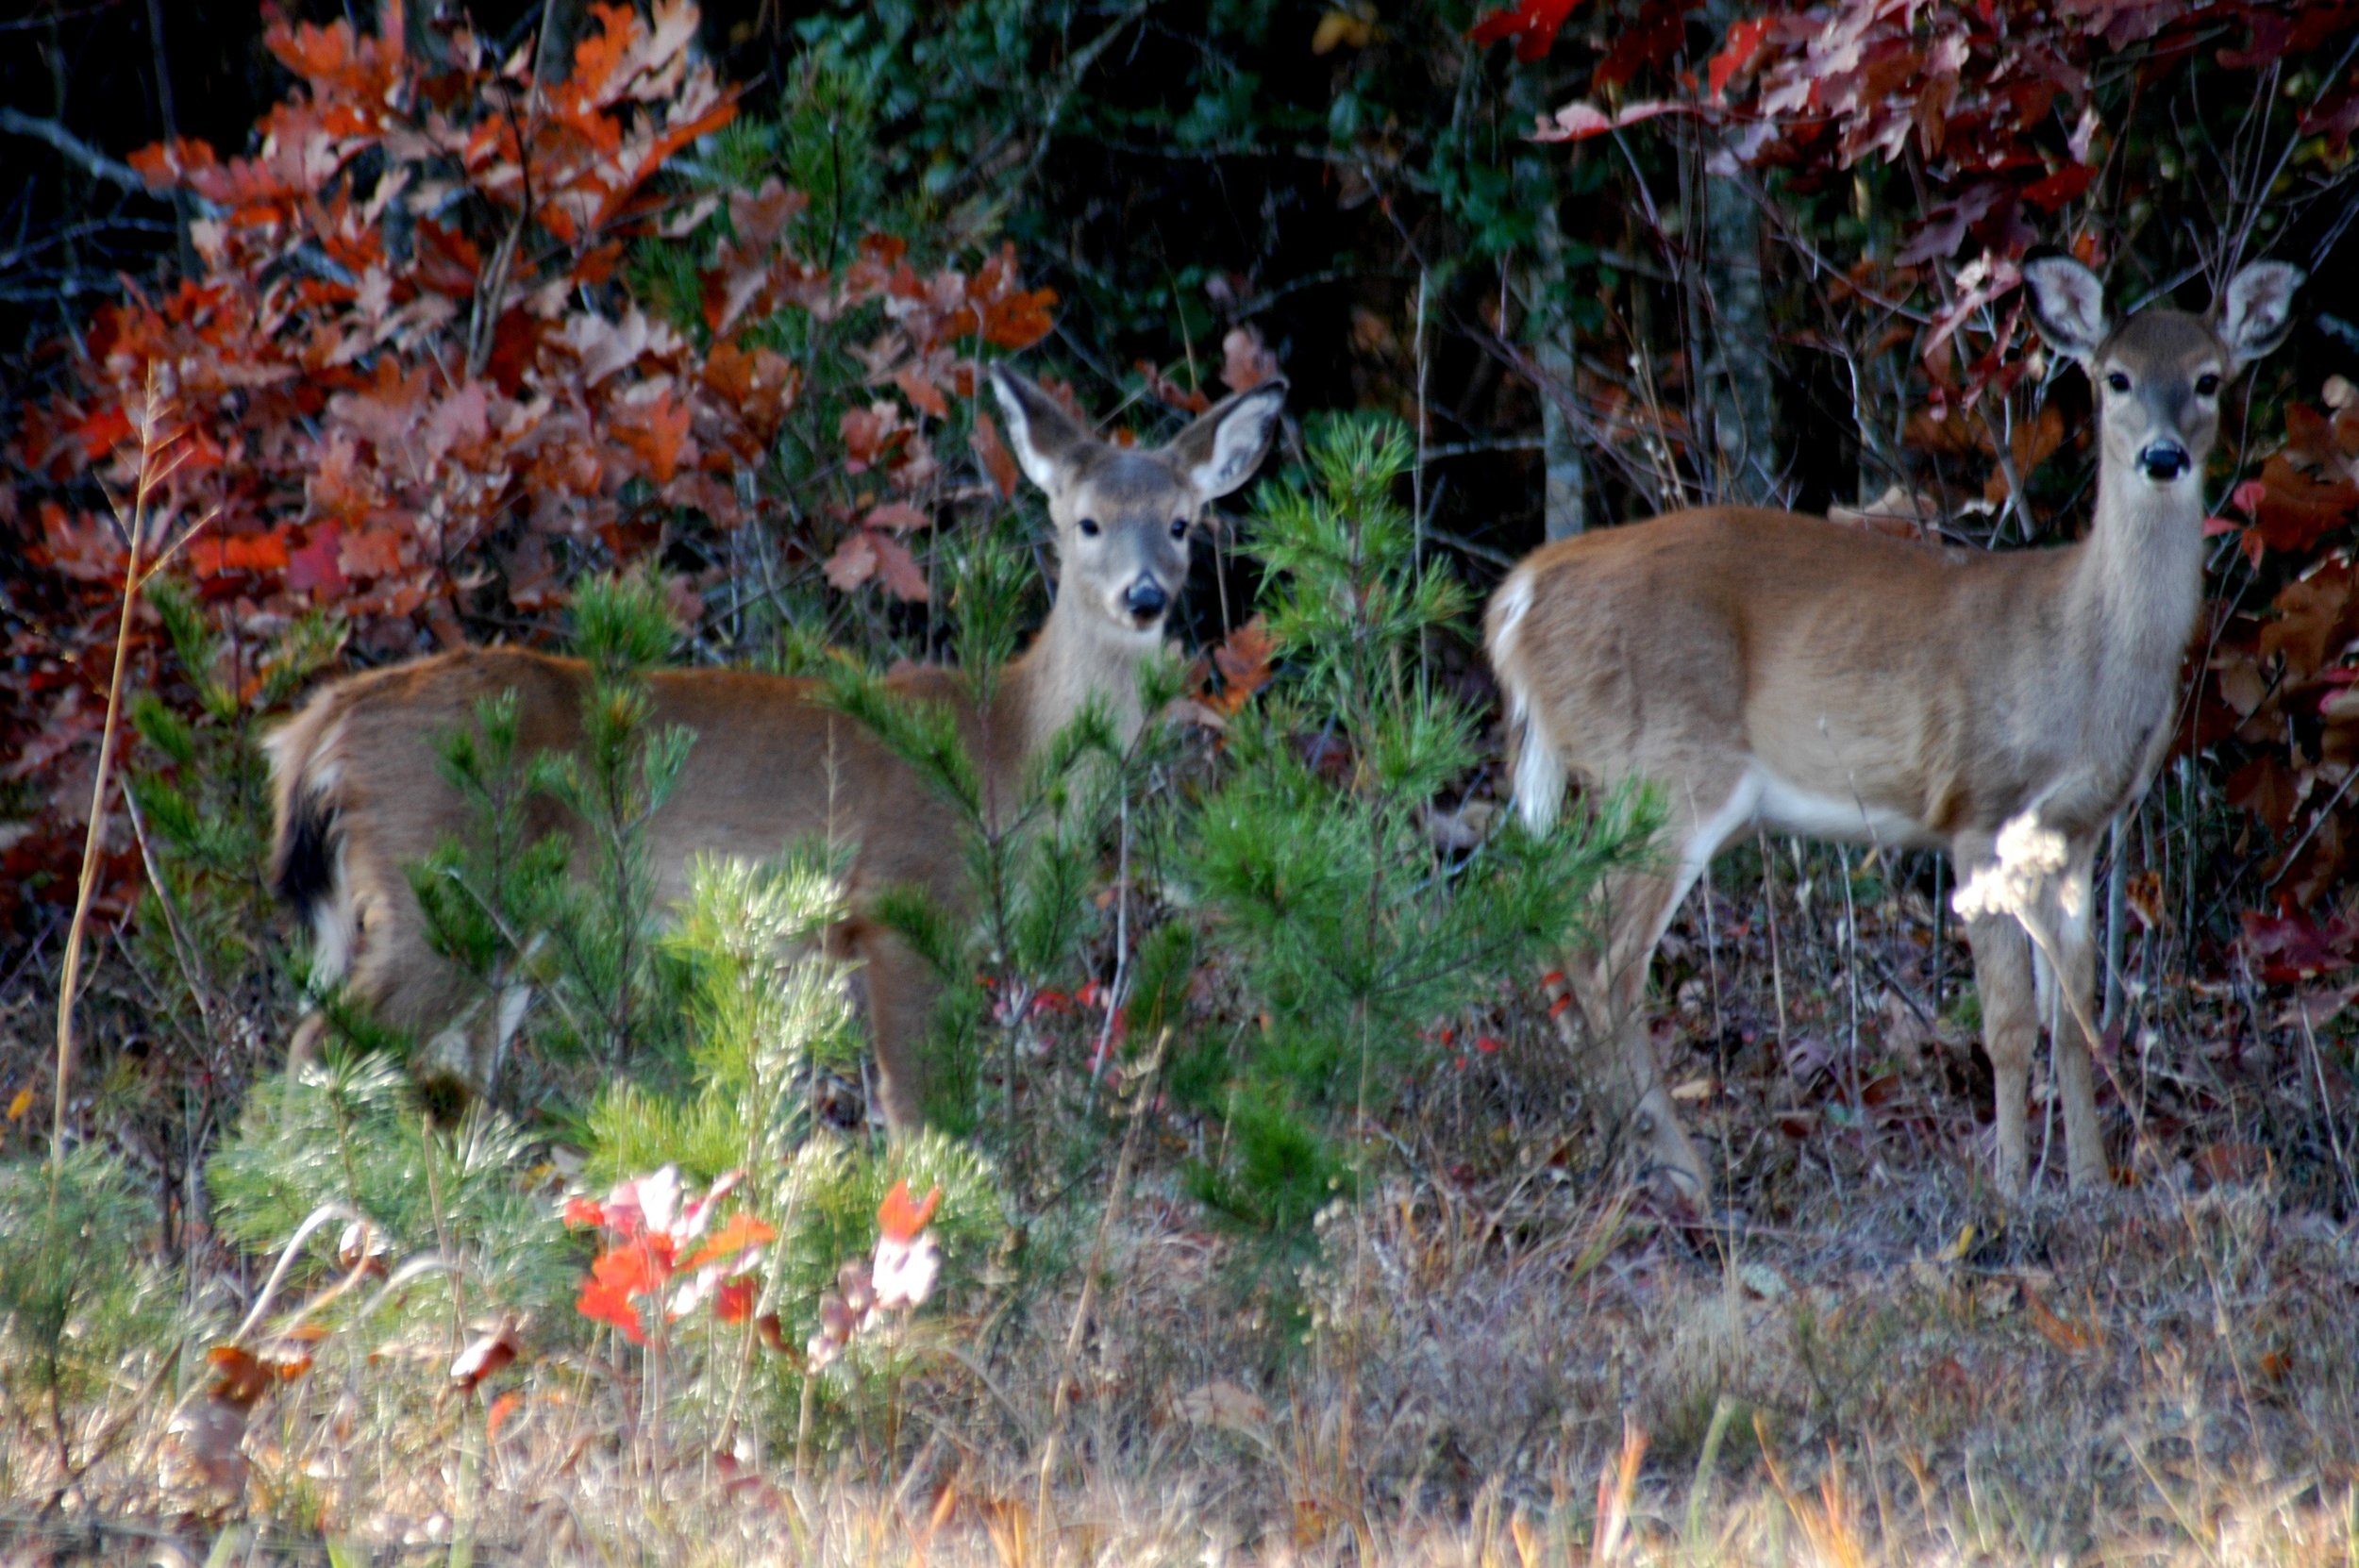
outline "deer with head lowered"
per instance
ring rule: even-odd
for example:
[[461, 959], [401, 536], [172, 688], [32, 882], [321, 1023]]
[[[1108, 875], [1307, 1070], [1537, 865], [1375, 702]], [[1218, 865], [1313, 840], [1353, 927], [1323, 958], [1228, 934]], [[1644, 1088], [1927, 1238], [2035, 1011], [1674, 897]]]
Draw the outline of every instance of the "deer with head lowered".
[[[514, 693], [519, 748], [527, 753], [577, 747], [589, 670], [581, 661], [510, 648], [464, 649], [345, 678], [321, 691], [269, 741], [276, 808], [274, 885], [312, 930], [316, 984], [336, 984], [380, 1021], [443, 1042], [482, 1089], [529, 995], [519, 987], [494, 997], [435, 949], [404, 870], [471, 826], [463, 797], [437, 773], [436, 737], [469, 726], [480, 700]], [[693, 731], [689, 759], [672, 793], [644, 827], [659, 906], [685, 895], [691, 860], [701, 853], [767, 859], [800, 837], [852, 842], [845, 921], [828, 935], [829, 949], [855, 960], [876, 1050], [880, 1110], [896, 1134], [918, 1124], [922, 1100], [914, 1048], [933, 994], [924, 962], [875, 916], [878, 895], [912, 884], [955, 909], [965, 892], [966, 860], [958, 816], [868, 730], [826, 704], [819, 682], [746, 672], [678, 668], [647, 676], [652, 724]], [[985, 811], [1013, 809], [1028, 762], [1090, 703], [1102, 704], [1126, 738], [1143, 724], [1137, 679], [1187, 578], [1191, 542], [1211, 503], [1243, 486], [1262, 460], [1282, 410], [1286, 383], [1275, 379], [1228, 397], [1159, 449], [1126, 449], [1099, 440], [1032, 383], [1000, 366], [992, 375], [1020, 468], [1047, 497], [1061, 570], [1049, 616], [1027, 650], [1000, 672], [984, 705], [957, 671], [910, 667], [884, 677], [888, 692], [949, 706], [980, 775]], [[309, 1059], [324, 1024], [316, 1012], [299, 1027], [290, 1060]], [[544, 804], [536, 828], [569, 831], [553, 804]]]
[[2284, 339], [2300, 274], [2284, 263], [2255, 263], [2235, 275], [2209, 316], [2151, 308], [2114, 324], [2096, 275], [2074, 259], [2050, 255], [2023, 267], [2033, 317], [2051, 349], [2081, 362], [2096, 389], [2099, 475], [2093, 528], [2072, 546], [2003, 553], [1938, 548], [1774, 509], [1696, 509], [1552, 542], [1518, 564], [1488, 606], [1485, 642], [1508, 708], [1516, 808], [1536, 827], [1559, 812], [1569, 774], [1592, 785], [1651, 780], [1667, 812], [1663, 861], [1610, 881], [1600, 948], [1564, 970], [1575, 1004], [1559, 1019], [1610, 1114], [1622, 1118], [1653, 1172], [1700, 1197], [1707, 1173], [1675, 1116], [1639, 1017], [1648, 962], [1678, 905], [1718, 850], [1758, 827], [1820, 839], [1949, 850], [1961, 881], [1998, 861], [2001, 826], [2029, 814], [2065, 851], [2027, 916], [2044, 930], [2039, 952], [2013, 912], [1969, 913], [1967, 928], [1996, 1092], [1997, 1182], [2011, 1196], [2026, 1183], [2029, 1068], [2045, 1013], [2073, 1188], [2098, 1187], [2109, 1175], [2083, 1028], [2094, 991], [2087, 888], [2100, 830], [2146, 790], [2172, 735], [2180, 671], [2201, 605], [2203, 477], [2227, 379]]

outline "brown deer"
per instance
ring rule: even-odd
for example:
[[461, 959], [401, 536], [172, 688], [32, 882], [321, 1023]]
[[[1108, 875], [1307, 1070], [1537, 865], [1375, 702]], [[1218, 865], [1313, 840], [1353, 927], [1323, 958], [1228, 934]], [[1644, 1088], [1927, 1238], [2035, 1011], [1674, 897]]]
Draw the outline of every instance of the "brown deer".
[[2050, 941], [2069, 1009], [2043, 1007], [2055, 989], [2022, 924], [2003, 911], [1968, 917], [1986, 1049], [1996, 1073], [1997, 1182], [2012, 1196], [2028, 1176], [2025, 1117], [2030, 1061], [2046, 1013], [2074, 1189], [2109, 1178], [2083, 1021], [2093, 994], [2087, 886], [2099, 832], [2144, 792], [2169, 742], [2181, 664], [2201, 607], [2203, 467], [2215, 442], [2224, 381], [2284, 339], [2301, 274], [2282, 262], [2247, 266], [2208, 317], [2154, 308], [2112, 324], [2098, 277], [2075, 260], [2048, 256], [2023, 267], [2033, 319], [2050, 347], [2080, 361], [2097, 388], [2100, 465], [2094, 527], [2071, 547], [1998, 554], [1917, 544], [1780, 510], [1713, 507], [1555, 542], [1518, 564], [1488, 607], [1485, 643], [1506, 698], [1516, 806], [1534, 827], [1553, 822], [1570, 774], [1593, 785], [1651, 780], [1666, 808], [1664, 864], [1611, 881], [1601, 950], [1565, 969], [1576, 1006], [1558, 1020], [1569, 1043], [1588, 1056], [1599, 1095], [1658, 1173], [1700, 1197], [1706, 1171], [1678, 1123], [1638, 1019], [1648, 961], [1680, 902], [1718, 850], [1757, 827], [1815, 838], [1949, 850], [1961, 879], [1996, 862], [2001, 826], [2028, 812], [2064, 842], [2064, 865], [2033, 915]]
[[[470, 826], [465, 805], [436, 769], [436, 737], [470, 725], [478, 700], [514, 692], [521, 751], [575, 747], [588, 670], [580, 661], [516, 649], [465, 649], [343, 679], [320, 692], [270, 741], [276, 814], [273, 882], [312, 931], [317, 983], [339, 981], [379, 1020], [455, 1047], [478, 1089], [521, 1019], [527, 993], [510, 989], [485, 1018], [482, 988], [433, 949], [404, 869]], [[829, 936], [829, 948], [856, 960], [877, 1053], [879, 1107], [895, 1133], [916, 1126], [922, 1102], [913, 1045], [929, 1013], [932, 987], [922, 961], [872, 915], [879, 892], [910, 883], [956, 908], [964, 888], [965, 855], [956, 815], [862, 726], [824, 705], [817, 683], [744, 671], [662, 670], [648, 677], [654, 725], [686, 726], [695, 738], [676, 789], [646, 827], [661, 905], [684, 895], [690, 860], [702, 852], [765, 859], [802, 835], [853, 843], [845, 921]], [[982, 776], [986, 810], [1013, 804], [1028, 759], [1094, 699], [1107, 706], [1127, 737], [1143, 724], [1136, 680], [1187, 577], [1191, 540], [1209, 504], [1241, 487], [1257, 468], [1281, 413], [1286, 385], [1276, 379], [1226, 398], [1159, 450], [1127, 450], [1100, 441], [1031, 383], [1000, 366], [993, 380], [1021, 469], [1047, 496], [1062, 570], [1048, 619], [1027, 651], [1001, 673], [986, 708], [954, 670], [905, 668], [884, 683], [902, 697], [950, 704]], [[315, 1013], [297, 1031], [290, 1061], [308, 1059], [324, 1025]]]

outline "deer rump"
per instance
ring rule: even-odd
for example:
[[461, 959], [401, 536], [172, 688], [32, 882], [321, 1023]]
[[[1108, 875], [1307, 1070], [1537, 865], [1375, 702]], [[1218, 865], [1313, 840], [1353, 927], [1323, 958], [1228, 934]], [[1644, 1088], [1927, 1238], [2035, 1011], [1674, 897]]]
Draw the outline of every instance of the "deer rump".
[[[581, 661], [515, 649], [466, 649], [354, 677], [325, 690], [269, 741], [277, 824], [270, 874], [275, 891], [311, 932], [314, 984], [345, 983], [381, 1023], [424, 1034], [480, 1028], [479, 1008], [497, 1001], [496, 1036], [513, 1034], [526, 998], [520, 991], [489, 999], [480, 981], [431, 949], [407, 869], [471, 827], [469, 804], [440, 769], [438, 739], [474, 725], [478, 703], [513, 692], [520, 756], [577, 748], [589, 670]], [[945, 902], [958, 897], [955, 814], [857, 721], [822, 706], [817, 683], [745, 672], [677, 669], [648, 676], [651, 726], [684, 726], [694, 741], [674, 792], [645, 827], [655, 906], [666, 909], [686, 895], [689, 863], [698, 852], [766, 860], [799, 839], [858, 843], [848, 892], [853, 911], [829, 946], [866, 959], [874, 932], [862, 912], [883, 888], [909, 883]], [[967, 743], [979, 757], [992, 751], [987, 722], [974, 716], [956, 674], [931, 669], [898, 672], [887, 685], [903, 699], [952, 702], [966, 718]], [[527, 839], [557, 832], [572, 838], [577, 869], [591, 849], [580, 825], [556, 802], [534, 798], [522, 812]], [[875, 820], [897, 824], [893, 836], [861, 836], [859, 827]], [[816, 779], [819, 789], [784, 787]]]

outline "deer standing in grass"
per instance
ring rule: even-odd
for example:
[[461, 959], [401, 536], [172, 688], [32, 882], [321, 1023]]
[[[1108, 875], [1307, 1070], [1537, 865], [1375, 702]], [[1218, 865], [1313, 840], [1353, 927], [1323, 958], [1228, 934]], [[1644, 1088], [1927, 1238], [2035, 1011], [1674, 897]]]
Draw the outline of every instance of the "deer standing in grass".
[[[472, 724], [478, 701], [514, 692], [520, 752], [576, 747], [589, 670], [581, 661], [515, 649], [465, 649], [343, 679], [322, 691], [270, 741], [276, 815], [273, 882], [313, 932], [316, 983], [338, 983], [379, 1020], [427, 1038], [454, 1032], [477, 1088], [520, 1021], [527, 993], [503, 994], [487, 1019], [480, 985], [434, 949], [404, 869], [472, 826], [464, 800], [438, 771], [436, 738]], [[674, 792], [645, 827], [659, 906], [678, 902], [697, 854], [769, 859], [804, 835], [854, 842], [845, 921], [829, 935], [829, 948], [857, 961], [877, 1055], [879, 1106], [895, 1133], [916, 1126], [923, 1103], [914, 1052], [933, 994], [924, 962], [873, 914], [885, 889], [912, 884], [955, 909], [965, 892], [966, 858], [958, 815], [861, 724], [826, 707], [819, 683], [735, 670], [660, 670], [647, 678], [653, 726], [685, 726], [694, 740]], [[1160, 450], [1126, 450], [1098, 440], [1034, 385], [1002, 367], [992, 374], [1021, 469], [1047, 496], [1062, 570], [1048, 619], [1028, 650], [1002, 671], [985, 708], [955, 670], [906, 668], [884, 681], [901, 698], [950, 704], [981, 776], [986, 810], [1013, 808], [1029, 760], [1092, 701], [1103, 703], [1127, 739], [1143, 724], [1137, 679], [1187, 578], [1191, 538], [1210, 504], [1242, 486], [1260, 463], [1282, 409], [1286, 383], [1277, 379], [1226, 398]], [[324, 1025], [316, 1013], [298, 1029], [290, 1059], [307, 1059]], [[536, 829], [563, 827], [553, 804], [542, 803]]]
[[2115, 325], [2095, 275], [2070, 258], [2044, 257], [2023, 267], [2033, 316], [2050, 347], [2080, 361], [2096, 386], [2100, 463], [2094, 527], [2074, 546], [2000, 554], [1924, 546], [1778, 510], [1713, 507], [1544, 546], [1510, 574], [1486, 612], [1486, 646], [1507, 701], [1517, 809], [1537, 828], [1556, 817], [1569, 774], [1596, 785], [1650, 779], [1665, 800], [1666, 866], [1613, 880], [1600, 952], [1565, 969], [1576, 1004], [1559, 1026], [1602, 1076], [1596, 1088], [1657, 1171], [1700, 1197], [1708, 1179], [1660, 1081], [1640, 1015], [1648, 962], [1678, 905], [1717, 851], [1757, 827], [1816, 838], [1949, 850], [1962, 881], [1996, 861], [2001, 826], [2028, 812], [2065, 843], [2065, 863], [2032, 914], [2054, 953], [2068, 1008], [2054, 1008], [2055, 976], [2013, 915], [1984, 912], [1967, 921], [1987, 1051], [1996, 1074], [1997, 1182], [2011, 1196], [2027, 1179], [2026, 1104], [2031, 1059], [2045, 1013], [2073, 1188], [2098, 1187], [2109, 1176], [2083, 1029], [2094, 993], [2087, 890], [2099, 832], [2145, 791], [2169, 743], [2181, 663], [2201, 608], [2203, 480], [2226, 379], [2284, 339], [2300, 274], [2281, 262], [2247, 266], [2207, 317], [2150, 308]]

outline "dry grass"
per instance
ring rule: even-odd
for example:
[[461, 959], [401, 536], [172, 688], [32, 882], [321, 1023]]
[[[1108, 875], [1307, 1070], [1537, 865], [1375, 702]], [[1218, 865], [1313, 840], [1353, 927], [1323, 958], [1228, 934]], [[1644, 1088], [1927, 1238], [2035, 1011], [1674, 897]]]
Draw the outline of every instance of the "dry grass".
[[[915, 1323], [908, 1373], [797, 1487], [788, 1423], [749, 1423], [725, 1458], [689, 1428], [642, 1429], [638, 1363], [528, 1352], [499, 1383], [523, 1396], [494, 1438], [480, 1402], [441, 1393], [448, 1326], [407, 1343], [323, 1351], [313, 1374], [259, 1407], [238, 1499], [159, 1488], [168, 1398], [135, 1419], [56, 1511], [0, 1524], [11, 1561], [203, 1560], [229, 1528], [238, 1560], [322, 1560], [329, 1542], [374, 1561], [1040, 1564], [1198, 1563], [2308, 1563], [2359, 1561], [2359, 1253], [2302, 1039], [2232, 1023], [2237, 999], [2156, 986], [2177, 1010], [2142, 1021], [2172, 1043], [2120, 1053], [2110, 1100], [2125, 1185], [2088, 1202], [2054, 1190], [2008, 1209], [1978, 1173], [1988, 1080], [1975, 1076], [1970, 1019], [1932, 1014], [1926, 902], [1904, 888], [1857, 910], [1857, 936], [1826, 931], [1828, 898], [1783, 909], [1786, 1015], [1779, 1019], [1761, 919], [1724, 899], [1677, 932], [1665, 969], [1675, 1077], [1699, 1083], [1687, 1107], [1727, 1164], [1722, 1211], [1706, 1224], [1616, 1181], [1537, 1017], [1504, 1013], [1510, 1049], [1440, 1071], [1385, 1132], [1384, 1185], [1322, 1216], [1315, 1251], [1293, 1256], [1219, 1229], [1180, 1190], [1193, 1128], [1165, 1123], [1142, 1141], [1091, 1316], [1068, 1362], [1079, 1271], [1055, 1268]], [[1104, 1193], [1032, 1222], [1078, 1262]], [[8, 1474], [37, 1476], [39, 1445], [20, 1437]], [[1045, 1513], [1034, 1487], [1053, 1435], [1057, 1456]], [[232, 1270], [203, 1286], [235, 1298], [251, 1284]]]

